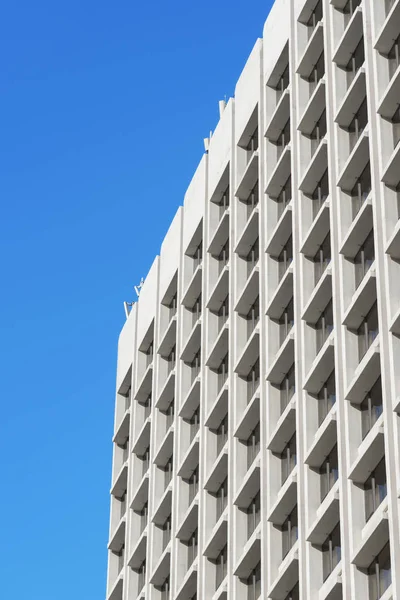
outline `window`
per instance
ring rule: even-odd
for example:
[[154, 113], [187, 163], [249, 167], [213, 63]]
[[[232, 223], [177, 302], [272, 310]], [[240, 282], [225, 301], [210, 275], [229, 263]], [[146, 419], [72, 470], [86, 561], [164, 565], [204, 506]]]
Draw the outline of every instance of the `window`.
[[311, 143], [311, 155], [313, 155], [319, 146], [321, 141], [325, 136], [327, 132], [326, 114], [326, 110], [324, 110], [320, 118], [316, 123], [314, 128], [310, 135]]
[[261, 561], [252, 571], [250, 575], [246, 581], [248, 588], [247, 600], [256, 600], [260, 597], [261, 593]]
[[382, 458], [364, 484], [365, 498], [366, 522], [370, 518], [387, 495], [387, 488], [386, 473], [385, 458]]
[[223, 301], [220, 308], [217, 313], [218, 317], [218, 330], [220, 331], [226, 322], [228, 318], [229, 314], [229, 295], [227, 295], [225, 299]]
[[320, 181], [318, 183], [312, 194], [313, 206], [313, 219], [315, 219], [321, 208], [327, 198], [329, 194], [329, 185], [328, 170], [326, 170]]
[[247, 272], [248, 276], [250, 275], [253, 269], [258, 262], [259, 258], [259, 239], [257, 238], [245, 259], [248, 263], [247, 268]]
[[281, 455], [281, 463], [282, 485], [283, 485], [296, 465], [297, 458], [296, 453], [296, 434], [294, 434], [290, 441], [286, 445]]
[[318, 394], [318, 418], [319, 426], [321, 425], [332, 408], [336, 401], [335, 380], [335, 372], [333, 371], [327, 380], [322, 387]]
[[254, 461], [259, 452], [260, 446], [260, 424], [258, 423], [251, 433], [249, 437], [246, 442], [247, 448], [247, 468], [249, 468]]
[[147, 526], [148, 518], [148, 502], [146, 501], [142, 508], [139, 512], [140, 518], [140, 533], [142, 533], [146, 527]]
[[280, 385], [280, 403], [281, 413], [282, 415], [295, 393], [295, 366], [294, 363], [284, 377]]
[[169, 312], [169, 317], [171, 320], [176, 313], [177, 309], [177, 294], [176, 291], [170, 302], [168, 306]]
[[202, 240], [199, 245], [196, 248], [192, 255], [193, 261], [193, 270], [195, 271], [197, 267], [201, 264], [202, 260]]
[[147, 419], [151, 412], [152, 395], [150, 393], [147, 398], [143, 403], [140, 403], [144, 410], [144, 421]]
[[350, 124], [348, 129], [350, 136], [350, 150], [352, 150], [356, 144], [361, 135], [368, 123], [368, 116], [367, 99], [365, 98]]
[[278, 102], [283, 93], [287, 88], [289, 85], [290, 79], [289, 64], [287, 64], [282, 74], [279, 79], [278, 83], [276, 87], [277, 97], [277, 102]]
[[293, 258], [292, 236], [290, 236], [278, 257], [278, 272], [279, 280], [281, 280], [292, 262]]
[[194, 412], [189, 422], [190, 426], [190, 440], [191, 442], [194, 438], [199, 429], [200, 415], [200, 411], [199, 406]]
[[285, 598], [284, 600], [300, 600], [299, 586], [298, 582], [295, 586], [289, 593]]
[[310, 38], [314, 30], [318, 23], [322, 20], [323, 16], [323, 9], [322, 0], [318, 0], [318, 1], [315, 7], [307, 24], [308, 29], [309, 33]]
[[322, 243], [317, 252], [313, 258], [314, 266], [315, 282], [316, 286], [325, 271], [331, 260], [330, 232], [328, 234]]
[[146, 368], [152, 363], [153, 359], [154, 346], [152, 341], [148, 347], [148, 348], [145, 353], [146, 355]]
[[289, 515], [285, 521], [282, 526], [282, 560], [286, 556], [297, 540], [298, 536], [298, 522], [297, 505]]
[[117, 500], [119, 500], [120, 506], [120, 518], [121, 518], [125, 515], [126, 511], [126, 498], [127, 494], [126, 489], [119, 498], [118, 496]]
[[174, 400], [172, 400], [164, 414], [165, 414], [166, 420], [166, 431], [169, 429], [172, 424], [174, 420]]
[[291, 179], [291, 175], [289, 177], [281, 190], [277, 199], [278, 213], [278, 220], [283, 213], [290, 202], [292, 198]]
[[341, 551], [340, 528], [340, 524], [338, 524], [333, 530], [322, 545], [323, 561], [323, 581], [325, 581], [339, 563], [341, 559]]
[[162, 527], [163, 533], [163, 550], [164, 550], [170, 541], [171, 537], [171, 515], [169, 515], [165, 521]]
[[260, 310], [259, 301], [259, 297], [257, 297], [250, 309], [246, 317], [247, 321], [247, 333], [249, 337], [254, 330], [259, 320]]
[[119, 446], [121, 448], [122, 452], [122, 458], [124, 464], [128, 459], [129, 455], [129, 437], [128, 437], [125, 442], [125, 443]]
[[355, 271], [355, 278], [356, 290], [360, 284], [373, 263], [375, 258], [374, 249], [374, 233], [372, 229], [369, 233], [362, 244], [354, 259]]
[[354, 219], [358, 213], [364, 202], [370, 194], [371, 190], [371, 179], [370, 164], [369, 161], [364, 170], [358, 179], [351, 193], [352, 200], [353, 218]]
[[189, 505], [190, 505], [197, 494], [198, 490], [199, 478], [199, 467], [197, 466], [190, 477], [188, 481], [189, 487]]
[[189, 569], [195, 559], [197, 555], [198, 549], [198, 532], [197, 527], [196, 529], [192, 534], [189, 539], [187, 544], [188, 546], [188, 564], [187, 568]]
[[163, 469], [165, 474], [164, 479], [164, 487], [166, 488], [169, 484], [172, 478], [173, 472], [173, 456], [171, 456]]
[[118, 557], [118, 573], [121, 571], [124, 565], [125, 549], [125, 544], [122, 544], [120, 550], [115, 553]]
[[216, 566], [216, 588], [217, 590], [225, 578], [227, 573], [227, 547], [226, 544], [220, 553], [217, 558], [215, 562]]
[[170, 582], [169, 577], [167, 577], [161, 587], [161, 600], [169, 600], [170, 596]]
[[125, 395], [124, 393], [125, 399], [125, 411], [128, 410], [129, 410], [131, 403], [131, 387], [130, 385], [127, 391]]
[[222, 389], [228, 376], [229, 358], [228, 352], [221, 362], [220, 365], [217, 370], [218, 380], [218, 391]]
[[316, 63], [313, 68], [308, 78], [308, 81], [310, 85], [310, 97], [317, 86], [319, 81], [321, 80], [325, 73], [324, 52], [322, 52]]
[[361, 4], [361, 0], [349, 0], [343, 9], [343, 10], [345, 21], [345, 27], [347, 27], [347, 25], [351, 19], [357, 7]]
[[141, 460], [142, 460], [142, 475], [144, 475], [147, 471], [149, 467], [150, 455], [150, 447], [148, 446], [145, 451], [143, 455], [138, 458]]
[[137, 590], [138, 594], [139, 594], [143, 587], [145, 583], [146, 575], [146, 561], [143, 561], [137, 571], [138, 575], [138, 586]]
[[220, 253], [217, 257], [218, 263], [218, 269], [219, 273], [221, 273], [225, 266], [228, 264], [229, 260], [229, 241], [228, 239], [222, 248]]
[[292, 298], [287, 305], [278, 321], [279, 325], [280, 342], [281, 346], [294, 325], [294, 303]]
[[374, 304], [360, 326], [357, 331], [359, 350], [359, 360], [361, 361], [363, 357], [366, 353], [379, 333], [378, 315], [377, 306], [377, 301]]
[[330, 334], [333, 330], [333, 308], [332, 299], [331, 299], [321, 314], [315, 325], [316, 333], [316, 342], [317, 354], [321, 349], [328, 338]]
[[251, 368], [246, 378], [248, 383], [247, 394], [247, 398], [248, 404], [253, 397], [259, 386], [260, 376], [260, 363], [258, 358]]
[[389, 69], [389, 74], [391, 78], [396, 71], [400, 64], [400, 36], [398, 36], [390, 50], [388, 55]]
[[369, 592], [369, 600], [378, 600], [390, 586], [392, 582], [391, 568], [390, 546], [388, 542], [368, 568]]
[[189, 365], [191, 368], [191, 379], [192, 383], [193, 383], [195, 379], [196, 379], [200, 372], [201, 362], [201, 350], [199, 349], [195, 356], [193, 360]]
[[216, 431], [217, 439], [217, 454], [218, 456], [222, 449], [224, 447], [228, 437], [228, 414], [226, 414]]
[[229, 206], [230, 202], [230, 191], [229, 184], [223, 193], [222, 197], [218, 205], [219, 207], [219, 211], [220, 219]]
[[348, 63], [345, 68], [347, 75], [347, 82], [348, 88], [354, 79], [356, 74], [360, 68], [364, 63], [365, 59], [364, 40], [362, 37]]
[[253, 133], [250, 138], [249, 142], [246, 147], [247, 155], [247, 161], [249, 162], [253, 154], [258, 148], [258, 128], [257, 126], [255, 130]]
[[321, 501], [323, 501], [338, 479], [339, 474], [338, 467], [338, 460], [337, 445], [335, 445], [325, 460], [320, 467], [319, 471], [321, 478]]
[[260, 521], [260, 508], [261, 510], [260, 501], [260, 492], [257, 493], [252, 500], [246, 510], [247, 516], [247, 538], [249, 539], [257, 527]]
[[193, 315], [192, 322], [194, 326], [200, 317], [202, 312], [202, 301], [201, 294], [200, 294], [195, 301], [193, 307], [190, 309]]
[[258, 180], [255, 185], [251, 191], [248, 197], [245, 202], [247, 206], [247, 218], [249, 218], [253, 211], [256, 206], [258, 205], [259, 201], [259, 185]]
[[176, 360], [176, 346], [174, 345], [170, 353], [167, 358], [167, 373], [169, 374], [175, 368]]
[[383, 411], [381, 379], [380, 376], [360, 405], [361, 415], [362, 439], [364, 439], [379, 418]]
[[217, 516], [217, 520], [218, 520], [224, 511], [227, 505], [228, 487], [228, 480], [226, 477], [224, 481], [221, 485], [216, 494], [217, 502], [217, 510], [216, 514]]
[[289, 118], [282, 130], [276, 142], [277, 150], [277, 158], [278, 160], [285, 148], [289, 143], [291, 138], [290, 124], [290, 120]]

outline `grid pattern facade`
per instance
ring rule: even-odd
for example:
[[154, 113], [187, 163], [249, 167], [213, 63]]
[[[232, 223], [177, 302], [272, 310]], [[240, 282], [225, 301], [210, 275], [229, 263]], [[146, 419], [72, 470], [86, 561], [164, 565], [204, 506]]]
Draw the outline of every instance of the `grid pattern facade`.
[[119, 337], [111, 506], [107, 600], [326, 600], [400, 600], [399, 453], [400, 375], [400, 0], [277, 0], [236, 85], [235, 94], [221, 110], [220, 120], [178, 211]]

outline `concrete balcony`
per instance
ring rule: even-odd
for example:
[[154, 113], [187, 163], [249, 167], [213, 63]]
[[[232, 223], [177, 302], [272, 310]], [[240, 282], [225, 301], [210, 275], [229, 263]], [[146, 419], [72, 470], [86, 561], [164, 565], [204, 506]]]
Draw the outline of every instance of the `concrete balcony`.
[[277, 141], [289, 118], [290, 112], [290, 91], [287, 87], [281, 97], [268, 123], [265, 133], [266, 138], [273, 143], [277, 142]]
[[326, 106], [325, 93], [325, 77], [322, 77], [319, 81], [314, 91], [309, 100], [298, 125], [298, 130], [304, 135], [310, 135], [314, 129], [316, 124], [319, 120]]
[[193, 562], [188, 570], [178, 591], [175, 597], [175, 600], [191, 600], [194, 596], [197, 590], [197, 581], [198, 561], [197, 557]]
[[376, 277], [375, 264], [374, 262], [371, 267], [370, 267], [356, 291], [353, 295], [349, 306], [344, 316], [343, 323], [348, 329], [355, 331], [359, 328], [365, 317], [368, 313], [377, 299]]
[[205, 426], [211, 429], [217, 429], [222, 420], [228, 411], [228, 400], [229, 394], [228, 390], [229, 386], [228, 380], [221, 389], [217, 396], [217, 397], [210, 410], [206, 416], [205, 421]]
[[329, 264], [314, 289], [302, 314], [302, 319], [311, 325], [315, 325], [322, 313], [325, 309], [329, 301], [332, 297], [332, 266]]
[[354, 12], [338, 44], [333, 56], [333, 62], [343, 69], [347, 66], [357, 47], [363, 35], [363, 15], [361, 6], [358, 6]]
[[353, 403], [360, 404], [363, 400], [380, 374], [380, 357], [379, 334], [366, 353], [356, 369], [353, 377], [349, 384], [345, 393], [345, 398]]
[[147, 542], [147, 530], [145, 529], [140, 536], [133, 548], [128, 560], [128, 565], [133, 569], [139, 569], [143, 562], [146, 558]]
[[233, 504], [242, 510], [246, 510], [260, 489], [260, 455], [253, 462], [250, 468], [247, 472], [234, 498]]
[[282, 525], [287, 517], [293, 510], [297, 502], [297, 467], [295, 467], [279, 491], [278, 496], [268, 515], [268, 521], [273, 523], [275, 525]]
[[398, 2], [394, 4], [389, 12], [383, 25], [377, 36], [374, 48], [382, 55], [387, 56], [392, 46], [393, 42], [400, 34], [400, 3]]
[[149, 478], [149, 473], [147, 472], [143, 476], [139, 485], [133, 495], [130, 507], [134, 512], [140, 512], [148, 500]]
[[344, 192], [351, 193], [358, 179], [366, 167], [369, 160], [369, 135], [367, 129], [365, 129], [358, 140], [345, 164], [339, 177], [338, 185]]
[[230, 215], [230, 208], [228, 207], [224, 212], [212, 236], [208, 247], [208, 251], [211, 255], [216, 257], [220, 255], [222, 249], [226, 243], [229, 237]]
[[248, 220], [247, 221], [235, 247], [234, 252], [243, 258], [247, 257], [250, 250], [259, 236], [259, 209], [257, 205], [253, 210]]
[[333, 448], [337, 441], [337, 423], [336, 406], [334, 405], [317, 431], [311, 444], [311, 446], [307, 454], [304, 462], [311, 468], [319, 468]]
[[339, 252], [348, 259], [353, 260], [367, 236], [373, 227], [373, 218], [372, 199], [370, 194], [367, 199], [363, 203], [360, 209], [352, 223], [345, 238], [344, 239]]
[[228, 350], [229, 334], [229, 318], [224, 324], [219, 332], [215, 341], [210, 351], [205, 364], [210, 368], [215, 370], [219, 367], [222, 361], [227, 354]]
[[163, 494], [159, 500], [155, 510], [152, 518], [152, 522], [161, 528], [171, 513], [172, 507], [172, 484], [170, 483], [165, 490]]
[[392, 259], [400, 261], [400, 219], [396, 224], [393, 233], [388, 242], [386, 250], [386, 253], [388, 253]]
[[177, 472], [178, 476], [184, 479], [189, 479], [196, 467], [199, 463], [199, 443], [200, 435], [198, 431], [196, 435], [193, 439], [185, 455], [182, 460]]
[[226, 442], [225, 446], [219, 454], [216, 460], [212, 466], [209, 473], [206, 481], [204, 487], [208, 492], [212, 493], [216, 493], [226, 478], [227, 477], [228, 463], [228, 443]]
[[266, 314], [272, 319], [279, 319], [287, 305], [288, 300], [293, 294], [293, 263], [288, 268], [280, 281], [276, 290], [267, 307]]
[[185, 290], [181, 303], [184, 306], [189, 309], [193, 307], [202, 290], [202, 264], [199, 264], [195, 270]]
[[389, 188], [396, 189], [396, 188], [400, 182], [400, 143], [398, 143], [391, 156], [387, 164], [382, 177], [382, 180]]
[[188, 420], [192, 418], [193, 414], [199, 405], [200, 401], [200, 395], [201, 383], [200, 378], [198, 375], [194, 380], [183, 402], [179, 412], [179, 416], [184, 419]]
[[310, 528], [307, 537], [307, 541], [315, 545], [322, 545], [323, 543], [339, 521], [340, 517], [339, 504], [339, 482], [337, 480], [317, 510], [316, 518]]
[[234, 432], [234, 437], [235, 437], [242, 441], [246, 441], [260, 420], [260, 400], [259, 393], [256, 393], [252, 398], [246, 408], [244, 412], [240, 418]]
[[269, 178], [265, 191], [270, 197], [270, 198], [277, 199], [282, 189], [287, 181], [291, 171], [291, 143], [289, 142], [285, 147], [272, 173]]
[[214, 560], [217, 558], [227, 542], [227, 509], [225, 509], [213, 529], [207, 541], [206, 540], [205, 548], [203, 554], [205, 556], [209, 559]]
[[239, 295], [236, 303], [233, 309], [241, 315], [244, 316], [248, 315], [250, 309], [259, 295], [259, 267], [257, 264], [252, 271], [246, 282], [242, 291]]
[[332, 331], [315, 358], [307, 375], [304, 384], [304, 389], [311, 394], [317, 394], [328, 378], [334, 368], [334, 356], [335, 332]]
[[318, 600], [342, 600], [342, 566], [340, 561], [339, 563], [331, 573], [327, 579], [323, 584], [319, 592]]
[[358, 568], [363, 569], [368, 568], [375, 558], [377, 556], [389, 539], [388, 508], [388, 502], [386, 497], [376, 510], [362, 530], [361, 537], [361, 541], [355, 553], [352, 561]]
[[288, 443], [294, 434], [296, 429], [296, 409], [297, 399], [295, 394], [280, 417], [277, 424], [270, 437], [267, 447], [270, 450], [275, 453], [281, 454]]
[[146, 401], [152, 390], [152, 383], [153, 367], [152, 363], [148, 365], [138, 386], [134, 398], [140, 402]]
[[146, 450], [150, 444], [151, 420], [151, 415], [145, 421], [136, 438], [133, 442], [132, 447], [132, 452], [138, 456], [143, 456]]
[[349, 473], [349, 479], [360, 484], [364, 483], [379, 462], [384, 454], [384, 428], [383, 415], [381, 415], [360, 445], [358, 451], [358, 455], [351, 467]]
[[174, 430], [174, 425], [172, 424], [168, 430], [161, 443], [159, 447], [153, 462], [156, 465], [161, 468], [165, 467], [172, 454], [173, 450]]
[[289, 591], [296, 585], [299, 576], [298, 555], [298, 542], [296, 542], [279, 567], [278, 571], [278, 575], [270, 587], [268, 594], [268, 598], [275, 600], [285, 600]]
[[237, 362], [233, 371], [242, 377], [247, 376], [260, 354], [260, 342], [259, 323], [257, 325], [251, 334], [246, 344], [238, 358]]
[[127, 489], [128, 464], [127, 460], [122, 466], [116, 477], [111, 489], [111, 495], [119, 499]]
[[195, 498], [190, 505], [183, 518], [177, 530], [176, 537], [184, 542], [189, 540], [195, 530], [198, 526], [198, 498]]
[[206, 307], [212, 311], [217, 312], [220, 308], [225, 299], [229, 292], [229, 265], [225, 265], [221, 272], [215, 285], [210, 294]]
[[168, 358], [172, 350], [176, 343], [176, 333], [177, 319], [176, 314], [170, 321], [164, 334], [161, 339], [158, 347], [158, 351], [157, 351], [160, 356], [164, 358]]
[[126, 516], [124, 515], [121, 519], [111, 537], [108, 545], [108, 549], [112, 551], [117, 552], [121, 549], [124, 544], [125, 540], [126, 522]]
[[345, 129], [349, 127], [354, 117], [355, 112], [358, 110], [366, 96], [366, 80], [365, 69], [364, 67], [360, 67], [356, 74], [354, 79], [348, 89], [340, 105], [335, 118], [335, 122], [341, 127]]
[[305, 236], [300, 252], [309, 258], [313, 258], [316, 254], [322, 243], [325, 239], [330, 229], [330, 201], [328, 197], [324, 202], [313, 221], [311, 226]]
[[116, 430], [112, 441], [116, 444], [122, 446], [124, 445], [129, 437], [130, 421], [130, 416], [131, 412], [129, 408], [124, 414]]
[[306, 78], [309, 76], [324, 48], [323, 20], [320, 20], [316, 26], [308, 42], [304, 52], [300, 60], [296, 71], [301, 77]]
[[280, 384], [294, 362], [294, 332], [290, 331], [280, 348], [267, 374], [267, 380], [274, 385], [278, 385]]
[[240, 200], [246, 200], [249, 196], [255, 185], [259, 177], [259, 157], [258, 150], [255, 150], [252, 155], [238, 184], [235, 194]]
[[273, 257], [278, 257], [286, 244], [292, 232], [292, 201], [287, 206], [282, 214], [269, 239], [266, 250], [269, 255]]
[[191, 363], [194, 359], [201, 345], [201, 331], [202, 317], [200, 316], [197, 320], [192, 329], [187, 339], [180, 356], [181, 360], [187, 363]]
[[233, 574], [241, 579], [247, 579], [260, 561], [261, 557], [261, 525], [259, 524], [244, 547], [239, 560], [234, 569]]
[[398, 99], [400, 96], [400, 65], [395, 72], [383, 94], [379, 105], [377, 111], [384, 119], [390, 120], [393, 116], [398, 106]]
[[325, 136], [321, 141], [317, 149], [314, 153], [299, 185], [299, 189], [306, 195], [311, 195], [320, 181], [327, 168], [327, 141]]
[[161, 389], [160, 393], [156, 402], [155, 407], [163, 411], [167, 409], [173, 400], [175, 396], [175, 378], [176, 373], [174, 368], [168, 375], [166, 380], [164, 384]]
[[170, 573], [170, 566], [171, 544], [171, 540], [167, 545], [154, 569], [149, 582], [155, 586], [161, 586]]
[[400, 336], [400, 307], [395, 314], [390, 324], [389, 329], [392, 333], [398, 336]]
[[107, 600], [122, 600], [123, 588], [123, 583], [124, 581], [122, 571], [118, 576], [115, 582], [111, 588], [109, 594], [108, 592]]

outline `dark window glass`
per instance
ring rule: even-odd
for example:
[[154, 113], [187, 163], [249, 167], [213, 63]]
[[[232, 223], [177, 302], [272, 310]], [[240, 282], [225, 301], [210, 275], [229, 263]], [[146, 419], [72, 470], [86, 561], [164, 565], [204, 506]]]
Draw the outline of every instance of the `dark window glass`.
[[319, 471], [321, 478], [321, 501], [323, 500], [332, 488], [337, 480], [339, 475], [338, 466], [338, 459], [337, 446], [336, 444], [322, 464]]

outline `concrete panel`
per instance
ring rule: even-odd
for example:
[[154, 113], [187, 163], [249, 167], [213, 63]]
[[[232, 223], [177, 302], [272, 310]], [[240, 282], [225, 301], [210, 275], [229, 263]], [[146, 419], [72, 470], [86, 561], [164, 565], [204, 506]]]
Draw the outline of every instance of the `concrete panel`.
[[171, 282], [171, 281], [179, 266], [180, 256], [181, 234], [183, 210], [180, 206], [171, 224], [162, 244], [160, 254], [160, 301], [165, 295]]
[[236, 85], [235, 90], [235, 145], [239, 141], [248, 122], [260, 98], [261, 74], [261, 57], [263, 41], [259, 38], [254, 46]]
[[220, 179], [224, 172], [230, 158], [232, 144], [233, 130], [233, 112], [234, 101], [230, 99], [224, 111], [212, 136], [209, 147], [208, 158], [208, 198], [211, 198]]
[[137, 307], [136, 303], [132, 308], [131, 312], [122, 329], [119, 336], [118, 343], [117, 381], [116, 387], [118, 391], [133, 361], [135, 346], [136, 325]]
[[138, 315], [137, 338], [137, 347], [139, 347], [149, 327], [152, 320], [155, 316], [158, 297], [157, 293], [158, 289], [159, 257], [157, 256], [154, 261], [145, 280], [138, 303]]
[[263, 57], [264, 77], [267, 82], [289, 38], [290, 14], [290, 6], [292, 2], [297, 0], [282, 0], [279, 2], [275, 2], [265, 23], [263, 33], [264, 45], [268, 50]]
[[206, 187], [207, 165], [208, 159], [207, 154], [203, 156], [190, 183], [185, 195], [184, 201], [183, 222], [183, 251], [185, 251], [191, 240], [205, 212], [206, 192]]

